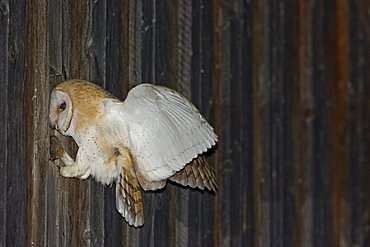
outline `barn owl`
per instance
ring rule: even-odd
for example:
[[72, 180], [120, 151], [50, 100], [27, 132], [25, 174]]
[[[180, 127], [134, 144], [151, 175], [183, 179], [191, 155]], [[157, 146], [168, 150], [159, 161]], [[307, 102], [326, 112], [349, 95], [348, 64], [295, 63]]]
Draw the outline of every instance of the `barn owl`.
[[164, 187], [168, 179], [185, 186], [216, 191], [217, 185], [214, 171], [202, 154], [217, 143], [217, 137], [213, 129], [192, 103], [179, 93], [171, 89], [161, 86], [149, 84], [141, 84], [130, 90], [125, 100], [122, 101], [91, 82], [79, 80], [70, 80], [57, 85], [53, 90], [51, 95], [49, 120], [52, 128], [58, 130], [62, 135], [71, 136], [75, 141], [79, 148], [75, 159], [71, 158], [56, 139], [52, 138], [51, 156], [61, 159], [65, 166], [60, 167], [60, 174], [64, 177], [76, 177], [80, 179], [85, 179], [91, 176], [104, 185], [116, 184], [116, 207], [118, 211], [129, 224], [136, 227], [143, 225], [144, 221], [144, 214], [140, 187], [145, 190], [156, 190]]

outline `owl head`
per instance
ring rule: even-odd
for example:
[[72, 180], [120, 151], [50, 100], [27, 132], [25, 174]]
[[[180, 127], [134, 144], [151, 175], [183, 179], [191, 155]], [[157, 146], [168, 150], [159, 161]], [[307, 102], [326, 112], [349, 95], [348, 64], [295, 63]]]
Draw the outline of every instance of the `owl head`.
[[50, 101], [49, 118], [50, 123], [52, 128], [54, 128], [58, 130], [63, 134], [68, 131], [69, 128], [71, 124], [73, 113], [73, 108], [72, 101], [67, 93], [56, 88], [52, 92]]
[[98, 115], [102, 108], [104, 99], [109, 98], [115, 98], [104, 90], [91, 82], [73, 79], [73, 80], [66, 81], [56, 86], [53, 90], [51, 95], [49, 117], [51, 127], [57, 129], [61, 134], [73, 136], [75, 132], [85, 128], [94, 124]]

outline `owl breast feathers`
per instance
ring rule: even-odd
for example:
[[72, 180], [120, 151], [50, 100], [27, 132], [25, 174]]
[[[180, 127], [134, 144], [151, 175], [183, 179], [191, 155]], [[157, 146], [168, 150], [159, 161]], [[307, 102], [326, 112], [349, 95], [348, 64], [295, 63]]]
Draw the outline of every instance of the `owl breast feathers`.
[[50, 104], [50, 122], [52, 127], [58, 130], [61, 134], [73, 137], [79, 147], [75, 161], [62, 149], [57, 158], [61, 158], [65, 166], [60, 168], [61, 175], [65, 177], [77, 177], [83, 180], [91, 175], [97, 180], [104, 184], [116, 183], [116, 205], [117, 209], [129, 224], [136, 227], [144, 224], [144, 217], [140, 187], [146, 190], [156, 190], [164, 187], [168, 179], [185, 186], [215, 191], [217, 187], [214, 171], [203, 154], [217, 143], [217, 137], [213, 129], [191, 102], [179, 93], [173, 90], [162, 86], [147, 84], [141, 84], [130, 90], [125, 101], [119, 100], [93, 83], [79, 80], [70, 80], [56, 86], [52, 92]]

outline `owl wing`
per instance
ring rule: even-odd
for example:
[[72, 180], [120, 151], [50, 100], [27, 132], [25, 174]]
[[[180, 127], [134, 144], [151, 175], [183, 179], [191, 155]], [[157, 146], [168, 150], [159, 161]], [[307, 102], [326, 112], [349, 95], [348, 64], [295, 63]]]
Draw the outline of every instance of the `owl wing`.
[[106, 108], [109, 113], [111, 119], [114, 119], [114, 126], [121, 130], [119, 134], [128, 148], [135, 163], [135, 168], [148, 182], [160, 181], [169, 178], [199, 155], [216, 144], [217, 138], [214, 130], [199, 112], [193, 104], [183, 96], [174, 90], [161, 86], [149, 84], [141, 84], [130, 90], [125, 102], [118, 102], [113, 100], [106, 103]]

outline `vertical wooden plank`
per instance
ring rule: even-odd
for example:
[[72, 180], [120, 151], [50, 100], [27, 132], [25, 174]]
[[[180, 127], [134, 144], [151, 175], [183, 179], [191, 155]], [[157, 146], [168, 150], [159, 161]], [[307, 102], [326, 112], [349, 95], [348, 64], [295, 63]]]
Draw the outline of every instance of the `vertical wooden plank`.
[[232, 172], [233, 170], [233, 138], [234, 138], [232, 130], [235, 124], [231, 120], [234, 109], [231, 108], [233, 97], [237, 98], [237, 95], [232, 95], [235, 84], [232, 80], [232, 69], [231, 64], [233, 52], [231, 51], [233, 26], [231, 23], [232, 15], [230, 10], [223, 7], [221, 18], [221, 26], [217, 28], [222, 32], [221, 47], [221, 95], [222, 99], [221, 112], [222, 110], [221, 119], [221, 128], [220, 132], [223, 137], [221, 155], [221, 167], [219, 175], [222, 178], [219, 185], [220, 187], [219, 191], [222, 193], [221, 202], [221, 209], [220, 213], [221, 221], [221, 246], [229, 246], [232, 242], [232, 236], [233, 230], [232, 223], [234, 220], [232, 217], [232, 208], [236, 202], [233, 200], [232, 191], [232, 186], [237, 183], [237, 178], [234, 177]]
[[[294, 173], [294, 192], [295, 200], [294, 204], [296, 215], [295, 226], [292, 228], [297, 230], [293, 234], [293, 243], [303, 246], [313, 246], [312, 239], [313, 224], [312, 189], [312, 180], [311, 176], [312, 172], [313, 155], [313, 127], [312, 123], [313, 117], [313, 103], [312, 61], [312, 52], [311, 48], [312, 42], [310, 35], [312, 29], [311, 24], [311, 12], [310, 14], [311, 4], [310, 0], [298, 4], [299, 15], [298, 40], [298, 55], [299, 59], [298, 64], [299, 68], [297, 71], [296, 77], [299, 84], [299, 97], [298, 102], [292, 102], [293, 107], [298, 106], [293, 116], [297, 116], [298, 122], [294, 123], [297, 132], [293, 133], [295, 140], [292, 145], [295, 150], [293, 158], [294, 165], [293, 169]], [[293, 99], [296, 94], [292, 93]]]
[[27, 148], [26, 152], [27, 158], [27, 202], [28, 206], [27, 217], [27, 236], [26, 245], [37, 245], [42, 246], [46, 245], [47, 228], [46, 227], [46, 216], [47, 212], [46, 201], [46, 187], [45, 178], [47, 161], [49, 156], [48, 127], [48, 123], [44, 120], [48, 119], [48, 107], [49, 93], [44, 93], [49, 91], [48, 31], [48, 1], [29, 1], [27, 7], [27, 66], [25, 90]]
[[240, 91], [238, 104], [240, 104], [239, 113], [236, 113], [241, 116], [240, 118], [240, 133], [236, 134], [239, 138], [240, 145], [241, 149], [239, 161], [235, 161], [240, 164], [241, 164], [239, 176], [241, 184], [240, 190], [242, 191], [241, 210], [242, 223], [241, 242], [242, 245], [252, 246], [254, 241], [253, 230], [254, 224], [253, 219], [254, 215], [253, 202], [253, 157], [253, 91], [253, 48], [252, 44], [253, 40], [253, 36], [252, 32], [253, 26], [252, 19], [253, 17], [252, 2], [246, 2], [242, 9], [241, 15], [243, 19], [242, 32], [244, 37], [240, 43], [242, 50], [239, 54], [239, 68], [238, 72], [240, 83]]
[[360, 150], [364, 151], [360, 157], [362, 174], [361, 176], [363, 183], [362, 189], [364, 196], [363, 202], [364, 208], [362, 212], [362, 222], [360, 223], [363, 227], [358, 227], [358, 231], [363, 231], [364, 241], [363, 239], [364, 246], [370, 246], [370, 207], [367, 205], [370, 205], [370, 181], [368, 178], [368, 174], [370, 174], [370, 152], [367, 151], [370, 150], [370, 83], [369, 85], [370, 77], [370, 72], [368, 69], [370, 66], [370, 60], [368, 59], [370, 52], [370, 43], [368, 42], [370, 39], [370, 19], [369, 15], [370, 3], [367, 1], [362, 1], [360, 6], [361, 26], [361, 36], [362, 49], [364, 52], [359, 54], [361, 66], [361, 84], [364, 93], [362, 105], [362, 111], [361, 115], [364, 128], [363, 133], [365, 134], [361, 138]]
[[[202, 83], [200, 71], [202, 70], [203, 64], [202, 58], [203, 56], [203, 49], [200, 36], [202, 32], [202, 17], [203, 13], [200, 6], [204, 6], [202, 1], [192, 1], [192, 27], [191, 40], [193, 55], [191, 58], [191, 98], [193, 103], [198, 106], [200, 111], [204, 113], [205, 109], [202, 106], [202, 96], [201, 83]], [[188, 221], [189, 233], [188, 237], [189, 245], [194, 246], [201, 246], [201, 240], [202, 230], [204, 231], [208, 226], [202, 227], [204, 223], [201, 210], [201, 202], [200, 193], [195, 193], [199, 191], [189, 191], [189, 204], [188, 206], [191, 210], [188, 211], [188, 215], [189, 219]], [[205, 115], [206, 118], [209, 117]]]
[[[215, 41], [215, 51], [221, 54], [215, 54], [216, 71], [215, 76], [220, 76], [221, 92], [217, 95], [216, 102], [222, 102], [217, 117], [220, 117], [219, 143], [215, 153], [220, 152], [219, 184], [220, 188], [215, 197], [220, 197], [220, 203], [216, 217], [220, 217], [219, 222], [215, 234], [219, 245], [226, 246], [237, 246], [242, 244], [247, 241], [252, 242], [252, 234], [248, 234], [248, 224], [251, 225], [252, 207], [248, 207], [247, 202], [248, 193], [244, 193], [245, 189], [252, 185], [252, 178], [251, 174], [248, 170], [248, 162], [252, 164], [251, 142], [252, 138], [248, 137], [252, 127], [251, 116], [252, 112], [251, 95], [252, 68], [250, 62], [252, 59], [251, 51], [247, 49], [247, 43], [251, 44], [251, 40], [247, 33], [248, 29], [246, 18], [251, 18], [247, 11], [247, 4], [241, 1], [223, 5], [217, 12], [214, 21], [219, 21], [215, 27], [215, 34], [220, 33], [213, 38], [220, 40]], [[238, 195], [235, 196], [236, 190]]]
[[288, 242], [285, 236], [288, 235], [290, 215], [285, 215], [284, 209], [286, 206], [286, 199], [287, 195], [286, 181], [290, 181], [291, 177], [289, 175], [287, 167], [285, 164], [288, 152], [286, 146], [287, 142], [286, 133], [287, 135], [286, 120], [286, 92], [284, 64], [286, 58], [285, 43], [286, 39], [285, 34], [285, 20], [284, 15], [286, 8], [284, 1], [270, 1], [270, 32], [269, 43], [271, 78], [271, 104], [270, 108], [271, 134], [271, 174], [269, 174], [271, 181], [270, 193], [271, 209], [270, 217], [271, 223], [271, 235], [270, 237], [272, 245], [281, 247], [288, 246]]
[[271, 145], [271, 129], [270, 108], [271, 92], [270, 69], [270, 58], [268, 49], [270, 36], [269, 23], [269, 6], [267, 1], [257, 1], [252, 3], [252, 18], [253, 27], [252, 25], [253, 66], [253, 132], [253, 174], [254, 172], [253, 183], [254, 233], [254, 246], [271, 246], [271, 217], [270, 219], [271, 206], [270, 182]]
[[7, 118], [8, 141], [7, 142], [7, 163], [5, 171], [7, 179], [6, 184], [6, 243], [16, 243], [20, 245], [25, 245], [26, 239], [26, 200], [27, 176], [25, 163], [26, 157], [26, 140], [25, 133], [26, 129], [25, 120], [24, 98], [19, 95], [24, 95], [25, 67], [26, 60], [25, 55], [26, 25], [26, 2], [9, 1], [9, 31], [8, 76], [7, 80], [8, 84], [7, 89], [7, 104], [13, 111], [8, 111]]
[[[50, 162], [48, 163], [46, 173], [46, 180], [47, 206], [48, 210], [47, 219], [47, 239], [46, 246], [60, 246], [67, 245], [66, 236], [66, 225], [69, 225], [67, 221], [68, 217], [65, 217], [64, 211], [63, 198], [62, 181], [59, 174], [59, 170], [54, 163]], [[54, 88], [56, 85], [64, 80], [62, 63], [63, 59], [62, 46], [62, 34], [63, 36], [62, 27], [62, 2], [58, 0], [50, 0], [48, 9], [49, 37], [48, 50], [49, 48], [49, 67], [50, 89]]]
[[347, 13], [348, 17], [348, 36], [347, 40], [348, 44], [348, 81], [345, 83], [348, 91], [348, 159], [349, 168], [348, 179], [348, 201], [351, 202], [350, 209], [350, 225], [348, 226], [350, 233], [350, 246], [369, 246], [370, 242], [370, 230], [368, 226], [370, 225], [370, 210], [368, 205], [370, 205], [370, 183], [368, 177], [370, 173], [370, 168], [369, 164], [370, 156], [368, 151], [370, 144], [369, 118], [370, 106], [369, 108], [370, 88], [369, 84], [370, 76], [368, 68], [370, 64], [367, 54], [370, 54], [370, 45], [368, 41], [370, 37], [369, 27], [370, 19], [367, 11], [370, 7], [369, 1], [347, 1], [348, 7]]
[[290, 140], [288, 144], [288, 149], [291, 150], [291, 156], [289, 160], [289, 164], [293, 178], [290, 182], [293, 205], [286, 207], [285, 214], [292, 215], [292, 231], [289, 237], [292, 241], [290, 246], [313, 246], [312, 239], [313, 222], [312, 219], [313, 215], [312, 208], [313, 199], [312, 190], [312, 181], [313, 143], [313, 106], [312, 57], [311, 45], [312, 41], [310, 34], [311, 30], [311, 22], [310, 1], [302, 1], [294, 3], [287, 1], [287, 13], [297, 13], [294, 15], [286, 15], [286, 26], [287, 48], [293, 48], [286, 53], [285, 71], [286, 69], [287, 97], [288, 115], [291, 119], [287, 119], [287, 130], [291, 129]]
[[[173, 10], [174, 2], [170, 4], [163, 1], [153, 0], [152, 19], [150, 20], [152, 24], [153, 28], [153, 34], [152, 47], [153, 49], [151, 53], [152, 61], [152, 71], [151, 78], [150, 82], [156, 83], [168, 86], [176, 86], [175, 69], [172, 63], [175, 55], [174, 50], [176, 42], [176, 37], [173, 35], [175, 31], [173, 27], [176, 22], [172, 21], [176, 12]], [[144, 66], [144, 59], [142, 65]], [[144, 55], [142, 52], [142, 56]], [[143, 13], [144, 16], [144, 10]]]
[[54, 81], [53, 86], [57, 85], [57, 82], [61, 82], [64, 78], [63, 77], [62, 65], [63, 57], [62, 47], [63, 35], [63, 21], [62, 14], [63, 6], [62, 1], [58, 0], [50, 0], [48, 8], [48, 17], [49, 29], [48, 28], [49, 36], [49, 57], [50, 75], [50, 79]]
[[335, 2], [335, 42], [335, 80], [333, 90], [333, 127], [332, 131], [333, 141], [333, 146], [332, 171], [334, 175], [332, 184], [333, 204], [333, 246], [349, 246], [349, 219], [348, 215], [347, 186], [348, 167], [347, 166], [347, 113], [347, 90], [346, 85], [348, 69], [347, 60], [347, 10], [345, 0], [339, 0]]
[[[228, 57], [222, 67], [223, 79], [223, 85], [229, 85], [227, 90], [223, 89], [230, 95], [224, 100], [225, 107], [223, 110], [227, 116], [228, 120], [221, 125], [229, 130], [223, 134], [228, 135], [229, 140], [224, 140], [224, 146], [220, 147], [226, 149], [224, 161], [222, 165], [223, 169], [222, 176], [224, 180], [222, 184], [224, 193], [223, 198], [223, 208], [227, 209], [226, 215], [221, 216], [226, 219], [223, 223], [229, 225], [223, 227], [224, 231], [223, 235], [227, 234], [229, 239], [222, 240], [222, 246], [239, 246], [246, 245], [249, 237], [249, 244], [252, 244], [251, 218], [252, 214], [252, 200], [247, 201], [248, 196], [246, 192], [247, 187], [252, 188], [252, 177], [249, 170], [252, 164], [252, 131], [252, 62], [252, 55], [251, 50], [247, 50], [247, 46], [252, 44], [251, 36], [248, 37], [248, 28], [253, 27], [247, 20], [251, 21], [251, 13], [247, 9], [251, 6], [242, 1], [238, 1], [224, 7], [225, 11], [224, 18], [223, 32], [225, 42], [223, 53]], [[234, 196], [236, 191], [238, 191], [238, 195]]]
[[332, 237], [332, 195], [331, 191], [332, 175], [330, 166], [332, 155], [332, 140], [331, 131], [334, 126], [332, 120], [332, 106], [333, 102], [331, 93], [334, 78], [334, 53], [333, 44], [335, 44], [334, 36], [332, 30], [334, 23], [334, 15], [330, 12], [334, 9], [331, 2], [313, 1], [312, 15], [316, 17], [312, 19], [312, 59], [313, 65], [312, 78], [313, 82], [314, 104], [313, 137], [314, 138], [313, 149], [314, 158], [313, 165], [312, 176], [314, 200], [313, 207], [313, 225], [315, 226], [312, 233], [314, 237], [313, 242], [313, 246], [333, 246]]
[[[48, 232], [47, 245], [64, 246], [71, 246], [73, 237], [71, 227], [72, 223], [71, 210], [72, 199], [71, 192], [71, 180], [63, 178], [59, 175], [59, 169], [54, 162], [48, 165], [47, 174], [47, 206], [49, 210], [47, 217], [47, 224]], [[69, 18], [65, 19], [64, 13], [65, 7], [62, 1], [56, 0], [49, 0], [49, 16], [48, 20], [49, 24], [49, 66], [50, 70], [49, 74], [50, 82], [50, 90], [60, 83], [67, 79], [68, 67], [65, 67], [64, 60], [67, 56], [64, 49], [65, 45], [65, 40], [64, 36], [65, 26]], [[72, 138], [65, 138], [56, 131], [54, 131], [53, 135], [58, 135], [62, 140], [67, 152], [71, 154], [72, 153], [71, 146]], [[60, 165], [61, 161], [57, 161]]]
[[180, 0], [177, 4], [173, 6], [173, 9], [176, 9], [176, 21], [174, 26], [172, 26], [173, 31], [176, 35], [176, 45], [173, 54], [177, 61], [176, 66], [176, 81], [178, 90], [188, 97], [191, 98], [191, 67], [192, 45], [192, 32], [191, 34], [192, 26], [192, 5], [188, 1]]
[[359, 10], [360, 24], [355, 26], [360, 29], [358, 37], [361, 41], [361, 50], [363, 53], [358, 53], [359, 58], [358, 62], [361, 69], [360, 80], [361, 89], [363, 89], [364, 95], [363, 93], [362, 111], [360, 116], [362, 116], [363, 130], [364, 136], [361, 136], [360, 150], [362, 150], [360, 157], [362, 174], [361, 177], [363, 182], [363, 186], [361, 190], [364, 194], [363, 205], [364, 205], [362, 222], [363, 228], [359, 227], [358, 229], [363, 231], [364, 241], [363, 239], [364, 246], [370, 246], [370, 207], [367, 205], [370, 205], [370, 181], [368, 178], [368, 174], [370, 174], [370, 152], [367, 151], [370, 150], [370, 74], [370, 69], [369, 71], [370, 63], [369, 57], [370, 51], [370, 18], [369, 13], [370, 5], [370, 1], [362, 0], [359, 5]]
[[128, 77], [127, 72], [126, 53], [128, 52], [128, 48], [124, 39], [128, 32], [127, 31], [126, 20], [121, 20], [125, 18], [124, 11], [127, 11], [128, 6], [128, 2], [124, 4], [120, 0], [106, 1], [106, 31], [99, 35], [105, 36], [106, 42], [105, 48], [105, 88], [110, 92], [114, 93], [117, 97], [122, 98], [122, 90], [127, 87], [128, 82], [127, 77]]
[[[131, 88], [139, 83], [143, 81], [142, 79], [142, 58], [141, 51], [142, 39], [141, 39], [143, 24], [143, 8], [141, 0], [135, 1], [132, 0], [127, 7], [128, 9], [127, 21], [128, 31], [126, 40], [127, 44], [127, 55], [125, 60], [128, 62], [127, 71], [128, 80], [127, 83], [130, 89]], [[126, 94], [128, 90], [126, 86]]]
[[[89, 79], [89, 71], [88, 48], [91, 31], [91, 6], [92, 2], [74, 1], [65, 1], [63, 4], [63, 52], [64, 56], [63, 61], [63, 73], [67, 79]], [[66, 226], [66, 240], [70, 241], [67, 245], [76, 246], [90, 245], [90, 209], [89, 205], [90, 191], [90, 181], [80, 181], [76, 179], [60, 178], [66, 182], [65, 186], [66, 195], [65, 216], [69, 218], [70, 224]], [[68, 138], [64, 138], [64, 147], [76, 154], [77, 146]]]
[[155, 41], [157, 20], [156, 11], [156, 0], [142, 0], [142, 8], [141, 12], [142, 12], [141, 38], [140, 40], [142, 49], [141, 56], [141, 60], [146, 62], [141, 64], [141, 67], [143, 82], [155, 82], [155, 68], [154, 70], [156, 56], [156, 52]]
[[0, 138], [0, 147], [2, 147], [0, 154], [0, 170], [2, 171], [0, 174], [0, 181], [1, 185], [0, 194], [0, 246], [6, 246], [6, 212], [7, 200], [6, 196], [7, 192], [7, 178], [6, 174], [7, 162], [7, 150], [8, 134], [7, 127], [8, 107], [7, 102], [8, 98], [7, 93], [8, 86], [9, 48], [9, 25], [10, 19], [9, 14], [9, 5], [8, 1], [0, 1], [0, 30], [2, 30], [2, 35], [0, 35], [0, 57], [2, 58], [0, 61], [0, 105], [4, 107], [0, 114], [0, 134], [3, 138]]
[[86, 53], [89, 64], [89, 78], [99, 84], [104, 88], [106, 84], [106, 58], [107, 22], [106, 24], [107, 16], [107, 10], [106, 1], [95, 1], [89, 5], [88, 21], [86, 41]]
[[[213, 77], [214, 83], [214, 90], [213, 94], [215, 99], [215, 120], [214, 127], [215, 131], [218, 135], [219, 140], [218, 142], [218, 146], [223, 146], [222, 119], [222, 108], [221, 110], [222, 102], [222, 76], [221, 72], [222, 58], [222, 35], [221, 31], [222, 21], [222, 13], [221, 2], [217, 0], [213, 2], [212, 7], [213, 41], [213, 51], [214, 73]], [[214, 216], [215, 220], [214, 225], [214, 242], [215, 246], [221, 246], [221, 212], [222, 208], [221, 203], [222, 195], [223, 191], [221, 185], [215, 196], [215, 207]], [[221, 161], [222, 155], [220, 149], [216, 149], [215, 156], [215, 173], [218, 182], [220, 186], [223, 182], [223, 181], [220, 169], [221, 167]]]

